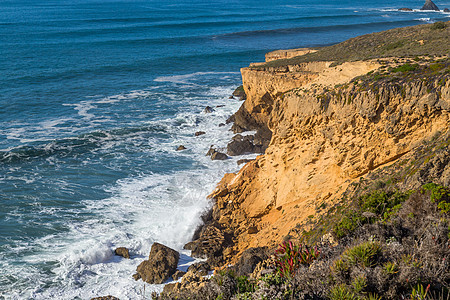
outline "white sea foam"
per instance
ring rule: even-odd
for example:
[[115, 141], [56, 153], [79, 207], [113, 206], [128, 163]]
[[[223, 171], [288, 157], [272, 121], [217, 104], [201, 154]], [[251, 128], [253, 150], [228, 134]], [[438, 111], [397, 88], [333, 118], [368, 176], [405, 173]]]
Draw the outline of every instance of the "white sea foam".
[[419, 18], [417, 19], [414, 20], [430, 23], [433, 23], [430, 18]]
[[[13, 290], [7, 297], [13, 299], [31, 298], [36, 299], [72, 299], [78, 297], [84, 299], [102, 295], [114, 295], [122, 299], [138, 299], [144, 296], [149, 297], [152, 290], [161, 291], [162, 285], [149, 285], [140, 281], [136, 282], [131, 276], [140, 262], [148, 256], [152, 244], [157, 241], [181, 251], [180, 269], [185, 269], [194, 261], [181, 248], [191, 237], [195, 228], [200, 222], [200, 215], [211, 204], [206, 196], [211, 192], [224, 173], [238, 170], [235, 158], [224, 161], [212, 161], [205, 154], [210, 146], [214, 144], [223, 149], [231, 138], [230, 125], [219, 127], [240, 105], [240, 101], [228, 99], [233, 87], [218, 87], [210, 90], [207, 94], [197, 98], [192, 98], [189, 106], [179, 112], [174, 119], [150, 120], [145, 123], [149, 126], [163, 127], [169, 138], [163, 140], [145, 137], [142, 132], [131, 132], [117, 140], [113, 136], [106, 133], [102, 140], [101, 150], [108, 154], [121, 142], [134, 146], [140, 144], [147, 155], [158, 157], [159, 153], [164, 153], [166, 159], [178, 160], [184, 157], [193, 159], [195, 163], [193, 168], [165, 173], [144, 172], [138, 175], [118, 180], [114, 185], [104, 187], [111, 196], [101, 200], [83, 200], [84, 210], [67, 210], [63, 212], [72, 215], [81, 214], [91, 216], [63, 225], [69, 228], [69, 232], [50, 235], [31, 242], [25, 242], [11, 249], [10, 253], [20, 253], [26, 250], [34, 254], [23, 257], [26, 264], [17, 269], [6, 260], [0, 260], [0, 267], [5, 270], [14, 270], [13, 277], [19, 270], [22, 278], [18, 277]], [[128, 260], [113, 255], [113, 250], [120, 246], [129, 247], [132, 257]], [[51, 274], [44, 274], [32, 266], [44, 262], [53, 265]], [[62, 216], [63, 211], [52, 211], [36, 203], [36, 210], [45, 215]], [[213, 113], [203, 114], [202, 109], [207, 105], [215, 108]], [[188, 149], [184, 151], [174, 151], [179, 144], [185, 145]], [[183, 99], [183, 94], [169, 96], [175, 101]], [[204, 136], [195, 137], [194, 133], [201, 130], [207, 132]], [[51, 127], [60, 124], [56, 121], [47, 123]], [[61, 186], [60, 190], [65, 190], [66, 186]], [[136, 93], [131, 97], [139, 97]], [[89, 167], [88, 160], [85, 167]], [[33, 284], [28, 283], [33, 279]]]

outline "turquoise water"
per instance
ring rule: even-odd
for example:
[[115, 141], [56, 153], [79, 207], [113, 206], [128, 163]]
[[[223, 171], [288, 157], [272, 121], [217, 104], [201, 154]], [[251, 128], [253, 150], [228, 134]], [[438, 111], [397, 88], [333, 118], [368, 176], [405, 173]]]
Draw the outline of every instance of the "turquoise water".
[[[210, 146], [225, 147], [232, 135], [228, 126], [219, 126], [239, 107], [240, 101], [227, 99], [240, 80], [239, 68], [263, 59], [266, 52], [276, 49], [328, 45], [359, 35], [391, 28], [448, 20], [449, 14], [437, 12], [397, 12], [398, 7], [420, 8], [423, 3], [418, 1], [365, 1], [361, 3], [346, 1], [249, 1], [4, 1], [0, 1], [0, 299], [85, 299], [96, 296], [112, 294], [123, 299], [135, 299], [143, 296], [144, 284], [130, 278], [137, 266], [148, 254], [152, 243], [156, 240], [179, 250], [188, 241], [199, 222], [199, 216], [210, 204], [206, 198], [225, 172], [237, 171], [236, 158], [213, 163], [205, 154]], [[120, 246], [130, 247], [132, 260], [124, 260], [113, 256], [112, 250]], [[435, 1], [440, 8], [450, 7], [450, 1]], [[215, 107], [213, 114], [202, 113], [205, 106]], [[174, 151], [181, 143], [189, 149], [181, 152]], [[193, 133], [201, 130], [208, 133], [196, 138]], [[145, 285], [147, 294], [158, 286]]]

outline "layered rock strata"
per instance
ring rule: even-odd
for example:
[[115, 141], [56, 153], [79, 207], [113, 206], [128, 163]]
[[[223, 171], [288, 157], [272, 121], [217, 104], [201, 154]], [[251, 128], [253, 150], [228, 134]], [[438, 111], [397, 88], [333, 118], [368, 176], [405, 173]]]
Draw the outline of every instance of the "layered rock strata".
[[[226, 174], [211, 196], [215, 203], [211, 216], [204, 226], [220, 240], [220, 250], [207, 245], [206, 252], [215, 264], [235, 261], [243, 251], [251, 247], [274, 246], [284, 238], [289, 238], [293, 228], [300, 227], [316, 214], [317, 207], [337, 201], [350, 184], [376, 169], [390, 164], [412, 151], [434, 136], [447, 131], [450, 124], [450, 82], [448, 78], [448, 59], [444, 57], [441, 62], [424, 60], [418, 63], [405, 59], [392, 59], [348, 62], [334, 67], [331, 62], [314, 62], [274, 69], [248, 68], [242, 69], [243, 84], [247, 99], [235, 116], [235, 128], [270, 131], [271, 138], [264, 155], [248, 163], [236, 174]], [[209, 236], [200, 234], [195, 251], [202, 252], [202, 244]]]

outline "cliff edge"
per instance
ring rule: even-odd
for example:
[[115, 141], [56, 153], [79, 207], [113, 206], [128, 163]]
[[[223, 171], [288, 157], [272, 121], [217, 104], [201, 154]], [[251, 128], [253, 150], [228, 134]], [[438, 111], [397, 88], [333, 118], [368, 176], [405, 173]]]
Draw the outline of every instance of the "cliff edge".
[[211, 266], [219, 267], [229, 264], [242, 264], [241, 255], [248, 255], [249, 249], [272, 249], [284, 241], [309, 241], [339, 245], [339, 234], [329, 230], [315, 231], [315, 235], [306, 233], [338, 206], [350, 203], [349, 198], [357, 198], [381, 182], [385, 190], [403, 192], [419, 189], [426, 183], [433, 182], [445, 187], [450, 186], [450, 157], [448, 149], [450, 142], [450, 69], [449, 50], [450, 22], [436, 24], [397, 29], [351, 39], [340, 44], [311, 51], [307, 49], [284, 50], [266, 55], [267, 61], [241, 69], [243, 85], [247, 98], [233, 118], [235, 132], [254, 130], [269, 133], [260, 135], [267, 138], [265, 153], [247, 164], [236, 174], [226, 174], [210, 196], [214, 203], [212, 211], [204, 217], [205, 223], [189, 246], [195, 255], [206, 257]]

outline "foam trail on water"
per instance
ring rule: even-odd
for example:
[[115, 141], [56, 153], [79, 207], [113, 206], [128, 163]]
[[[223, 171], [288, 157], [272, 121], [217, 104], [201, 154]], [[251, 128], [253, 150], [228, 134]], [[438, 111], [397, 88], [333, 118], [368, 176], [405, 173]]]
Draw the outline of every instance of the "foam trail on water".
[[[101, 187], [109, 196], [99, 200], [83, 200], [80, 208], [55, 210], [37, 205], [36, 209], [44, 216], [51, 215], [69, 230], [30, 241], [20, 243], [10, 249], [8, 254], [21, 256], [19, 267], [14, 267], [14, 262], [0, 257], [0, 267], [8, 272], [14, 279], [6, 297], [13, 299], [69, 299], [78, 298], [85, 299], [110, 294], [123, 299], [137, 299], [149, 296], [151, 291], [161, 291], [162, 285], [149, 285], [141, 281], [137, 282], [132, 278], [137, 266], [148, 256], [152, 244], [157, 241], [180, 251], [185, 243], [189, 241], [195, 229], [200, 223], [200, 216], [211, 204], [207, 197], [225, 172], [237, 171], [236, 158], [223, 161], [212, 161], [205, 154], [212, 143], [223, 150], [231, 138], [230, 125], [220, 126], [241, 105], [240, 101], [227, 99], [235, 85], [203, 89], [201, 94], [191, 94], [190, 101], [185, 99], [185, 93], [165, 95], [164, 99], [177, 102], [183, 99], [189, 103], [181, 109], [172, 117], [148, 120], [135, 129], [111, 131], [81, 136], [85, 140], [93, 139], [97, 148], [91, 148], [95, 153], [104, 152], [108, 155], [113, 154], [126, 162], [127, 154], [116, 154], [118, 147], [138, 147], [136, 151], [143, 151], [142, 156], [154, 157], [155, 161], [162, 160], [168, 165], [174, 165], [165, 172], [142, 171], [137, 174], [119, 179], [114, 184]], [[92, 105], [105, 102], [127, 101], [131, 98], [153, 99], [159, 91], [135, 91], [122, 95], [89, 100]], [[113, 255], [114, 248], [123, 246], [130, 249], [131, 259], [124, 259]], [[181, 269], [185, 269], [193, 260], [187, 256], [188, 252], [182, 251]], [[159, 139], [148, 131], [153, 128], [161, 128], [165, 134]], [[207, 104], [215, 109], [212, 113], [204, 113], [203, 109]], [[188, 150], [176, 152], [176, 147], [182, 143]], [[41, 125], [56, 126], [61, 123], [56, 120]], [[200, 80], [211, 73], [201, 73], [194, 76]], [[197, 131], [205, 131], [207, 134], [197, 137], [193, 134]], [[61, 181], [60, 190], [67, 189], [67, 182]], [[71, 216], [71, 222], [64, 222], [63, 215]], [[188, 166], [183, 166], [182, 161], [190, 162]], [[93, 163], [86, 161], [87, 169]], [[35, 284], [29, 285], [30, 280], [34, 280]], [[52, 156], [46, 159], [54, 161]], [[58, 158], [53, 163], [58, 164]]]

